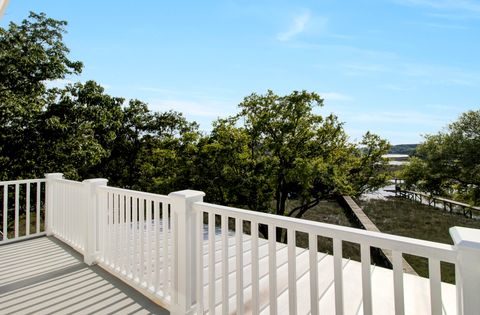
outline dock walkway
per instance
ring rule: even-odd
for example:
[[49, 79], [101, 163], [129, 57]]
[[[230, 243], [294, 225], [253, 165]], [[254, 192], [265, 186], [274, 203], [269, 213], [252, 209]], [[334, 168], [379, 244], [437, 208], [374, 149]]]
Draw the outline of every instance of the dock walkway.
[[[365, 230], [370, 231], [381, 232], [358, 205], [350, 196], [341, 196], [357, 220]], [[404, 272], [415, 275], [418, 275], [408, 262], [403, 258], [403, 268]], [[380, 249], [386, 258], [390, 263], [393, 261], [393, 257], [391, 251], [389, 250]]]
[[[427, 194], [422, 192], [407, 190], [403, 190], [393, 190], [388, 192], [395, 192], [395, 195], [411, 200], [426, 204], [430, 206], [437, 207], [437, 202], [442, 206], [444, 210], [453, 213], [458, 213], [457, 208], [460, 208], [464, 216], [471, 218], [480, 216], [480, 207], [473, 206], [465, 203], [460, 202], [437, 196]], [[473, 211], [477, 211], [474, 216]]]

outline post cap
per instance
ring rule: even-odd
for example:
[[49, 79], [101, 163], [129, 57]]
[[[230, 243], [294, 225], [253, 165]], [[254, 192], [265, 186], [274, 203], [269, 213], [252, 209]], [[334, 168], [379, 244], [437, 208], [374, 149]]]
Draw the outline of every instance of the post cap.
[[107, 185], [108, 181], [108, 179], [100, 178], [96, 178], [92, 179], [87, 179], [82, 181], [85, 183], [87, 183], [99, 185]]
[[46, 177], [44, 178], [63, 178], [64, 176], [64, 174], [62, 173], [47, 173], [43, 175]]
[[178, 197], [187, 199], [191, 198], [195, 198], [204, 197], [205, 195], [205, 193], [201, 191], [193, 190], [187, 190], [189, 189], [186, 190], [178, 191], [170, 193], [168, 196], [171, 197]]
[[455, 245], [455, 246], [460, 247], [466, 249], [476, 250], [480, 250], [480, 230], [471, 228], [459, 227], [456, 226], [449, 229], [449, 231]]

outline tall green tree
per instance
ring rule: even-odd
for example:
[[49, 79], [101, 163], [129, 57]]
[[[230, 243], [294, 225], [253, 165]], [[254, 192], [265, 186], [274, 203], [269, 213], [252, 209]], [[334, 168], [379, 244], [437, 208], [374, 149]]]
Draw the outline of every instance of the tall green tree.
[[0, 28], [0, 179], [23, 177], [40, 174], [32, 174], [35, 164], [38, 151], [34, 149], [34, 143], [38, 138], [38, 126], [41, 122], [39, 115], [49, 101], [55, 97], [55, 92], [47, 90], [45, 81], [65, 78], [69, 74], [77, 74], [81, 72], [82, 63], [68, 59], [69, 50], [63, 42], [63, 35], [65, 31], [66, 22], [47, 18], [45, 14], [30, 13], [30, 17], [18, 25], [12, 22], [7, 29]]
[[[200, 154], [204, 155], [199, 163], [205, 171], [200, 177], [210, 183], [202, 184], [223, 202], [246, 206], [250, 209], [297, 217], [302, 217], [304, 213], [316, 205], [322, 200], [342, 194], [357, 195], [384, 185], [387, 176], [382, 171], [387, 164], [381, 156], [387, 152], [389, 147], [388, 143], [377, 136], [368, 133], [360, 144], [353, 144], [349, 142], [342, 125], [334, 115], [324, 116], [315, 113], [315, 109], [322, 106], [323, 100], [318, 94], [301, 91], [280, 97], [269, 90], [265, 95], [251, 94], [239, 105], [240, 113], [233, 117], [217, 122], [210, 136], [200, 147]], [[287, 207], [288, 200], [296, 200], [297, 207]]]
[[469, 111], [461, 115], [458, 120], [450, 124], [445, 130], [435, 134], [425, 136], [425, 141], [417, 147], [416, 158], [403, 170], [403, 176], [406, 181], [407, 186], [434, 194], [454, 197], [475, 204], [480, 204], [480, 157], [478, 153], [480, 146], [480, 110], [475, 111]]
[[38, 126], [39, 137], [35, 142], [32, 150], [40, 153], [36, 161], [37, 167], [41, 167], [43, 172], [52, 172], [60, 169], [68, 178], [78, 179], [96, 177], [102, 173], [101, 162], [112, 157], [113, 146], [122, 125], [123, 114], [121, 106], [124, 99], [111, 96], [105, 93], [103, 88], [94, 81], [88, 81], [84, 84], [80, 83], [67, 85], [64, 89], [58, 91], [58, 96], [48, 104], [39, 116], [41, 122]]

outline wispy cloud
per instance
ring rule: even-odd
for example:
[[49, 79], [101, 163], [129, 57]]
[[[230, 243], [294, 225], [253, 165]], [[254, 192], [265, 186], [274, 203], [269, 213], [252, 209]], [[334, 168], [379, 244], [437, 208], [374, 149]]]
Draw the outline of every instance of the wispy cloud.
[[353, 122], [357, 122], [367, 124], [386, 124], [419, 125], [439, 127], [443, 126], [448, 119], [442, 116], [435, 116], [431, 114], [427, 114], [419, 112], [413, 111], [405, 111], [399, 112], [386, 112], [364, 113], [357, 113], [353, 115], [351, 114], [346, 117], [348, 121]]
[[380, 88], [388, 90], [401, 92], [410, 91], [414, 89], [413, 87], [401, 86], [402, 85], [392, 84], [384, 84], [379, 86]]
[[421, 6], [428, 7], [436, 9], [440, 9], [447, 10], [447, 9], [454, 10], [459, 10], [472, 12], [476, 13], [480, 13], [480, 5], [477, 1], [467, 0], [395, 0], [395, 2], [400, 4], [414, 6]]
[[390, 63], [380, 63], [376, 64], [368, 63], [354, 63], [344, 64], [343, 67], [345, 70], [344, 74], [348, 76], [365, 76], [376, 75], [380, 73], [386, 73], [394, 75], [396, 77], [404, 77], [416, 80], [416, 84], [449, 86], [459, 86], [472, 87], [480, 85], [480, 74], [466, 69], [456, 67], [440, 65], [433, 65], [429, 64], [404, 62], [397, 60], [396, 64]]
[[424, 23], [424, 25], [431, 28], [442, 29], [461, 30], [466, 30], [470, 28], [468, 27], [463, 25], [453, 24], [435, 23]]
[[336, 92], [321, 92], [319, 93], [321, 97], [328, 101], [349, 101], [353, 100], [353, 98], [345, 94], [340, 93]]
[[[433, 18], [459, 21], [463, 21], [480, 18], [480, 4], [478, 1], [468, 0], [391, 0], [395, 3], [406, 6], [422, 8], [429, 11], [425, 14]], [[455, 28], [455, 26], [450, 26], [450, 28]]]
[[308, 25], [311, 20], [311, 15], [309, 11], [308, 11], [301, 14], [294, 16], [293, 20], [291, 23], [290, 27], [285, 31], [278, 34], [277, 35], [277, 39], [280, 41], [288, 41], [295, 37], [296, 36], [302, 33], [306, 30]]

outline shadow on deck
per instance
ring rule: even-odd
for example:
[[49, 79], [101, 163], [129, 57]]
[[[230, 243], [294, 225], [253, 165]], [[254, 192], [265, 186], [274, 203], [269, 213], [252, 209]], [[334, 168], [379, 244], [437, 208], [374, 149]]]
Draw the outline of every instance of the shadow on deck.
[[97, 266], [89, 266], [83, 263], [83, 257], [67, 245], [52, 237], [42, 237], [31, 240], [0, 246], [0, 305], [1, 313], [5, 315], [10, 314], [170, 314], [167, 310], [163, 309], [123, 282]]

